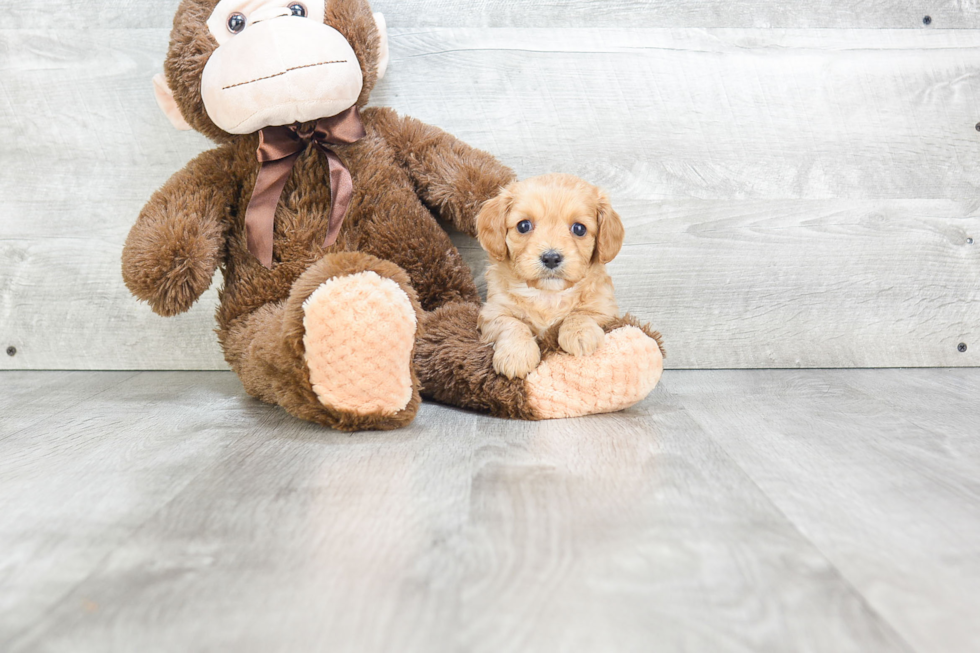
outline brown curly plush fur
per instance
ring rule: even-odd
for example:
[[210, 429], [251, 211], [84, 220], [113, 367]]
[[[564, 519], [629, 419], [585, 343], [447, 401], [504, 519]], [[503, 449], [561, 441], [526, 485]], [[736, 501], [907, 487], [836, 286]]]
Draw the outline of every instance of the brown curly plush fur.
[[[499, 378], [492, 370], [492, 351], [480, 343], [475, 324], [480, 300], [469, 269], [437, 220], [444, 220], [470, 235], [476, 235], [475, 218], [482, 204], [515, 179], [513, 172], [489, 155], [468, 146], [443, 131], [385, 108], [364, 109], [377, 78], [379, 36], [371, 10], [366, 0], [329, 0], [325, 22], [347, 37], [360, 62], [365, 83], [358, 101], [367, 136], [355, 144], [334, 148], [352, 174], [354, 193], [339, 240], [324, 249], [331, 200], [327, 158], [310, 146], [296, 161], [275, 213], [274, 268], [265, 268], [247, 250], [244, 224], [246, 209], [260, 168], [255, 156], [259, 135], [234, 136], [219, 129], [207, 115], [201, 97], [201, 74], [217, 44], [204, 25], [218, 0], [183, 0], [176, 15], [164, 72], [183, 118], [195, 129], [220, 144], [216, 149], [201, 154], [150, 199], [131, 231], [123, 253], [123, 278], [132, 292], [163, 316], [186, 312], [209, 285], [219, 267], [225, 277], [217, 315], [217, 333], [226, 358], [252, 396], [279, 405], [298, 417], [343, 430], [386, 429], [407, 425], [417, 412], [421, 393], [438, 400], [500, 416], [533, 419], [523, 383]], [[304, 358], [303, 302], [327, 279], [370, 270], [395, 282], [408, 296], [418, 316], [413, 397], [406, 408], [391, 417], [346, 414], [318, 402]]]
[[[418, 380], [413, 373], [416, 390], [407, 408], [392, 417], [350, 416], [321, 405], [314, 394], [304, 359], [302, 303], [321, 283], [333, 277], [369, 270], [395, 281], [409, 296], [418, 313], [420, 326], [434, 323], [425, 313], [450, 303], [477, 305], [480, 299], [470, 272], [437, 219], [441, 219], [472, 235], [479, 206], [515, 178], [512, 172], [487, 154], [467, 146], [440, 130], [381, 107], [361, 110], [367, 136], [356, 144], [334, 148], [351, 172], [355, 189], [343, 230], [334, 246], [323, 248], [331, 199], [327, 159], [314, 148], [307, 148], [294, 167], [276, 211], [273, 270], [265, 269], [246, 249], [244, 215], [260, 168], [255, 155], [259, 135], [234, 136], [221, 131], [207, 116], [199, 88], [204, 67], [217, 45], [205, 25], [218, 0], [183, 0], [177, 12], [164, 72], [185, 121], [221, 146], [197, 157], [150, 199], [129, 236], [123, 254], [123, 278], [131, 291], [161, 315], [171, 316], [188, 310], [209, 285], [219, 266], [225, 276], [218, 312], [218, 336], [226, 357], [251, 395], [282, 406], [294, 415], [343, 430], [396, 428], [412, 421], [419, 404]], [[379, 37], [370, 6], [362, 0], [333, 0], [327, 4], [326, 22], [347, 38], [361, 63], [364, 85], [357, 105], [363, 108], [377, 79]]]
[[424, 330], [416, 346], [415, 362], [420, 374], [423, 394], [437, 401], [506, 418], [532, 420], [536, 418], [528, 403], [524, 383], [521, 379], [509, 379], [492, 372], [493, 346], [482, 342], [476, 323], [481, 306], [471, 303], [458, 303], [445, 306], [426, 316]]

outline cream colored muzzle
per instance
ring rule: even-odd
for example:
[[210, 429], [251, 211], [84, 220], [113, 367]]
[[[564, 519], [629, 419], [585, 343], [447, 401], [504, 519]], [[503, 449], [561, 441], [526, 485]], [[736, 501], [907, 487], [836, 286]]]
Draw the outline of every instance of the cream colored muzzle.
[[232, 134], [251, 134], [265, 127], [288, 125], [337, 115], [355, 104], [362, 90], [363, 80], [359, 63], [351, 46], [340, 32], [320, 22], [283, 15], [251, 23], [244, 31], [227, 40], [214, 51], [204, 69], [202, 80], [202, 97], [209, 117], [221, 129]]

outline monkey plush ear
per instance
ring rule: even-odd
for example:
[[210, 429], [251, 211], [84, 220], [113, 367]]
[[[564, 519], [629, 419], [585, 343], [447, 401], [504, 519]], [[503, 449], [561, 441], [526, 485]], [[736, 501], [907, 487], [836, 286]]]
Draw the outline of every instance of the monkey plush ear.
[[188, 131], [193, 129], [183, 117], [163, 74], [157, 74], [153, 79], [154, 91], [158, 105], [176, 129], [182, 131]]
[[377, 67], [377, 77], [379, 80], [383, 78], [386, 72], [390, 58], [386, 20], [382, 13], [376, 12], [373, 15], [376, 22], [380, 40], [379, 52]]

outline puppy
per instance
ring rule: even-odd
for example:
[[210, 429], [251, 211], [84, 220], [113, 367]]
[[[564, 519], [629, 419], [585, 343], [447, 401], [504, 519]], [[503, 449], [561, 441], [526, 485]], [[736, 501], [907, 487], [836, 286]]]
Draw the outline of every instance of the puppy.
[[623, 223], [602, 190], [574, 176], [553, 174], [514, 183], [483, 205], [477, 219], [479, 241], [494, 262], [487, 273], [488, 299], [478, 318], [483, 341], [494, 345], [493, 366], [498, 373], [512, 379], [525, 377], [540, 364], [541, 352], [536, 340], [555, 325], [560, 324], [558, 343], [563, 350], [575, 356], [589, 356], [603, 344], [605, 325], [618, 315], [613, 285], [605, 267], [620, 251], [624, 237]]

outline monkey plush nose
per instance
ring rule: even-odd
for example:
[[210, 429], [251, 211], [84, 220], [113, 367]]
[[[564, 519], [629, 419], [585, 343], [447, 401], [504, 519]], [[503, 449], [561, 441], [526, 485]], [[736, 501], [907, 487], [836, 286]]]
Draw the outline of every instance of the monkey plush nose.
[[550, 250], [541, 255], [541, 261], [546, 268], [553, 270], [562, 264], [563, 260], [562, 254], [554, 250]]

